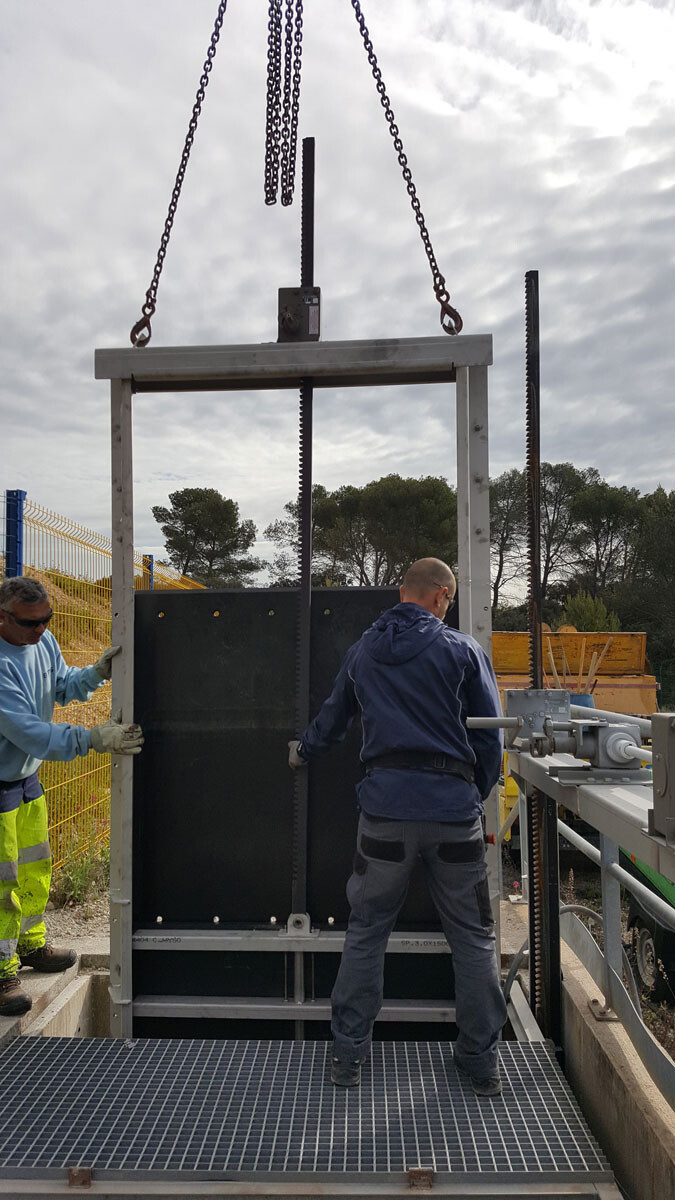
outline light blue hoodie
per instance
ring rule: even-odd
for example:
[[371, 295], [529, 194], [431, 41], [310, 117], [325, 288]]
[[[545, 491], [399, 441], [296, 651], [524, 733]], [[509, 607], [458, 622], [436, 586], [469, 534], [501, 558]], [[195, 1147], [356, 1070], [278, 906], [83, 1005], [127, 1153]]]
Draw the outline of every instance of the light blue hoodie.
[[78, 756], [86, 756], [91, 748], [90, 732], [86, 727], [51, 723], [54, 704], [65, 705], [74, 700], [86, 701], [103, 682], [93, 666], [82, 668], [67, 667], [55, 637], [46, 630], [37, 644], [16, 646], [0, 638], [0, 780], [7, 782], [22, 779], [36, 771], [44, 760], [69, 761]]

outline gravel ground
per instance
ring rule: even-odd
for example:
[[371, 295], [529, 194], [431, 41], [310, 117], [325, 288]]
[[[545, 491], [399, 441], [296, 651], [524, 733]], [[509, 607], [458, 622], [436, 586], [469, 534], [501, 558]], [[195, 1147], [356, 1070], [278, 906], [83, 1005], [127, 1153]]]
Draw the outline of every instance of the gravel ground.
[[59, 945], [67, 943], [68, 939], [83, 938], [109, 937], [109, 898], [107, 894], [77, 905], [69, 904], [63, 908], [48, 908], [46, 917], [47, 939]]

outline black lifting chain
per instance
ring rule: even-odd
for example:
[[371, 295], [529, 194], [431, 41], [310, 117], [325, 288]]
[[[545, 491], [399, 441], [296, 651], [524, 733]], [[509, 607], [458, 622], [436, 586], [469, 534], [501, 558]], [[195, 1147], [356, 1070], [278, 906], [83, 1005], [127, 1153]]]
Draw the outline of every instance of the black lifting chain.
[[146, 293], [146, 298], [141, 310], [143, 315], [130, 331], [130, 340], [135, 347], [142, 348], [148, 345], [152, 337], [151, 318], [155, 313], [158, 287], [181, 191], [207, 85], [215, 56], [224, 16], [227, 6], [227, 0], [220, 0], [218, 10], [209, 48], [198, 87], [179, 167], [173, 189], [151, 283]]
[[[281, 179], [281, 204], [288, 207], [293, 201], [297, 150], [302, 48], [303, 0], [285, 0], [285, 16], [282, 29], [282, 0], [270, 0], [268, 16], [268, 53], [266, 117], [265, 176], [264, 192], [266, 205], [276, 204]], [[282, 94], [282, 47], [284, 61]]]
[[365, 21], [363, 17], [359, 0], [351, 0], [381, 102], [397, 154], [398, 159], [432, 274], [434, 292], [441, 308], [440, 322], [444, 331], [452, 335], [457, 334], [462, 330], [463, 322], [459, 312], [450, 305], [450, 297], [445, 280], [439, 269], [426, 225], [398, 128]]

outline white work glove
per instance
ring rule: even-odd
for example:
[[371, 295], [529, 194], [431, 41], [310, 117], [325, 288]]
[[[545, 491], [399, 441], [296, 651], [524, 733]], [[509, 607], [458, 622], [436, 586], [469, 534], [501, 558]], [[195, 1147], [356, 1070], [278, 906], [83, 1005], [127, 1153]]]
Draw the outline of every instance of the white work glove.
[[111, 661], [121, 650], [121, 646], [111, 646], [105, 650], [101, 656], [93, 666], [96, 671], [102, 680], [107, 681], [111, 679]]
[[121, 712], [106, 723], [92, 728], [90, 732], [92, 749], [99, 753], [114, 753], [126, 755], [134, 755], [140, 753], [144, 740], [140, 725], [134, 724], [121, 724]]
[[288, 744], [289, 749], [288, 762], [289, 767], [293, 769], [306, 765], [306, 760], [300, 753], [301, 742], [298, 740], [290, 740]]

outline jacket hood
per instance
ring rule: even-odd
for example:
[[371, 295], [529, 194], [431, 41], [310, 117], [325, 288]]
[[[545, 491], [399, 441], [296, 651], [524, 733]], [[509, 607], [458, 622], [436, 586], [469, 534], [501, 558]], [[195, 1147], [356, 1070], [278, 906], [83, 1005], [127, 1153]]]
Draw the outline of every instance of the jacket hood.
[[363, 636], [363, 645], [369, 655], [378, 662], [389, 664], [396, 664], [409, 661], [427, 649], [442, 634], [443, 624], [439, 619], [417, 604], [406, 602], [397, 605], [383, 614]]

